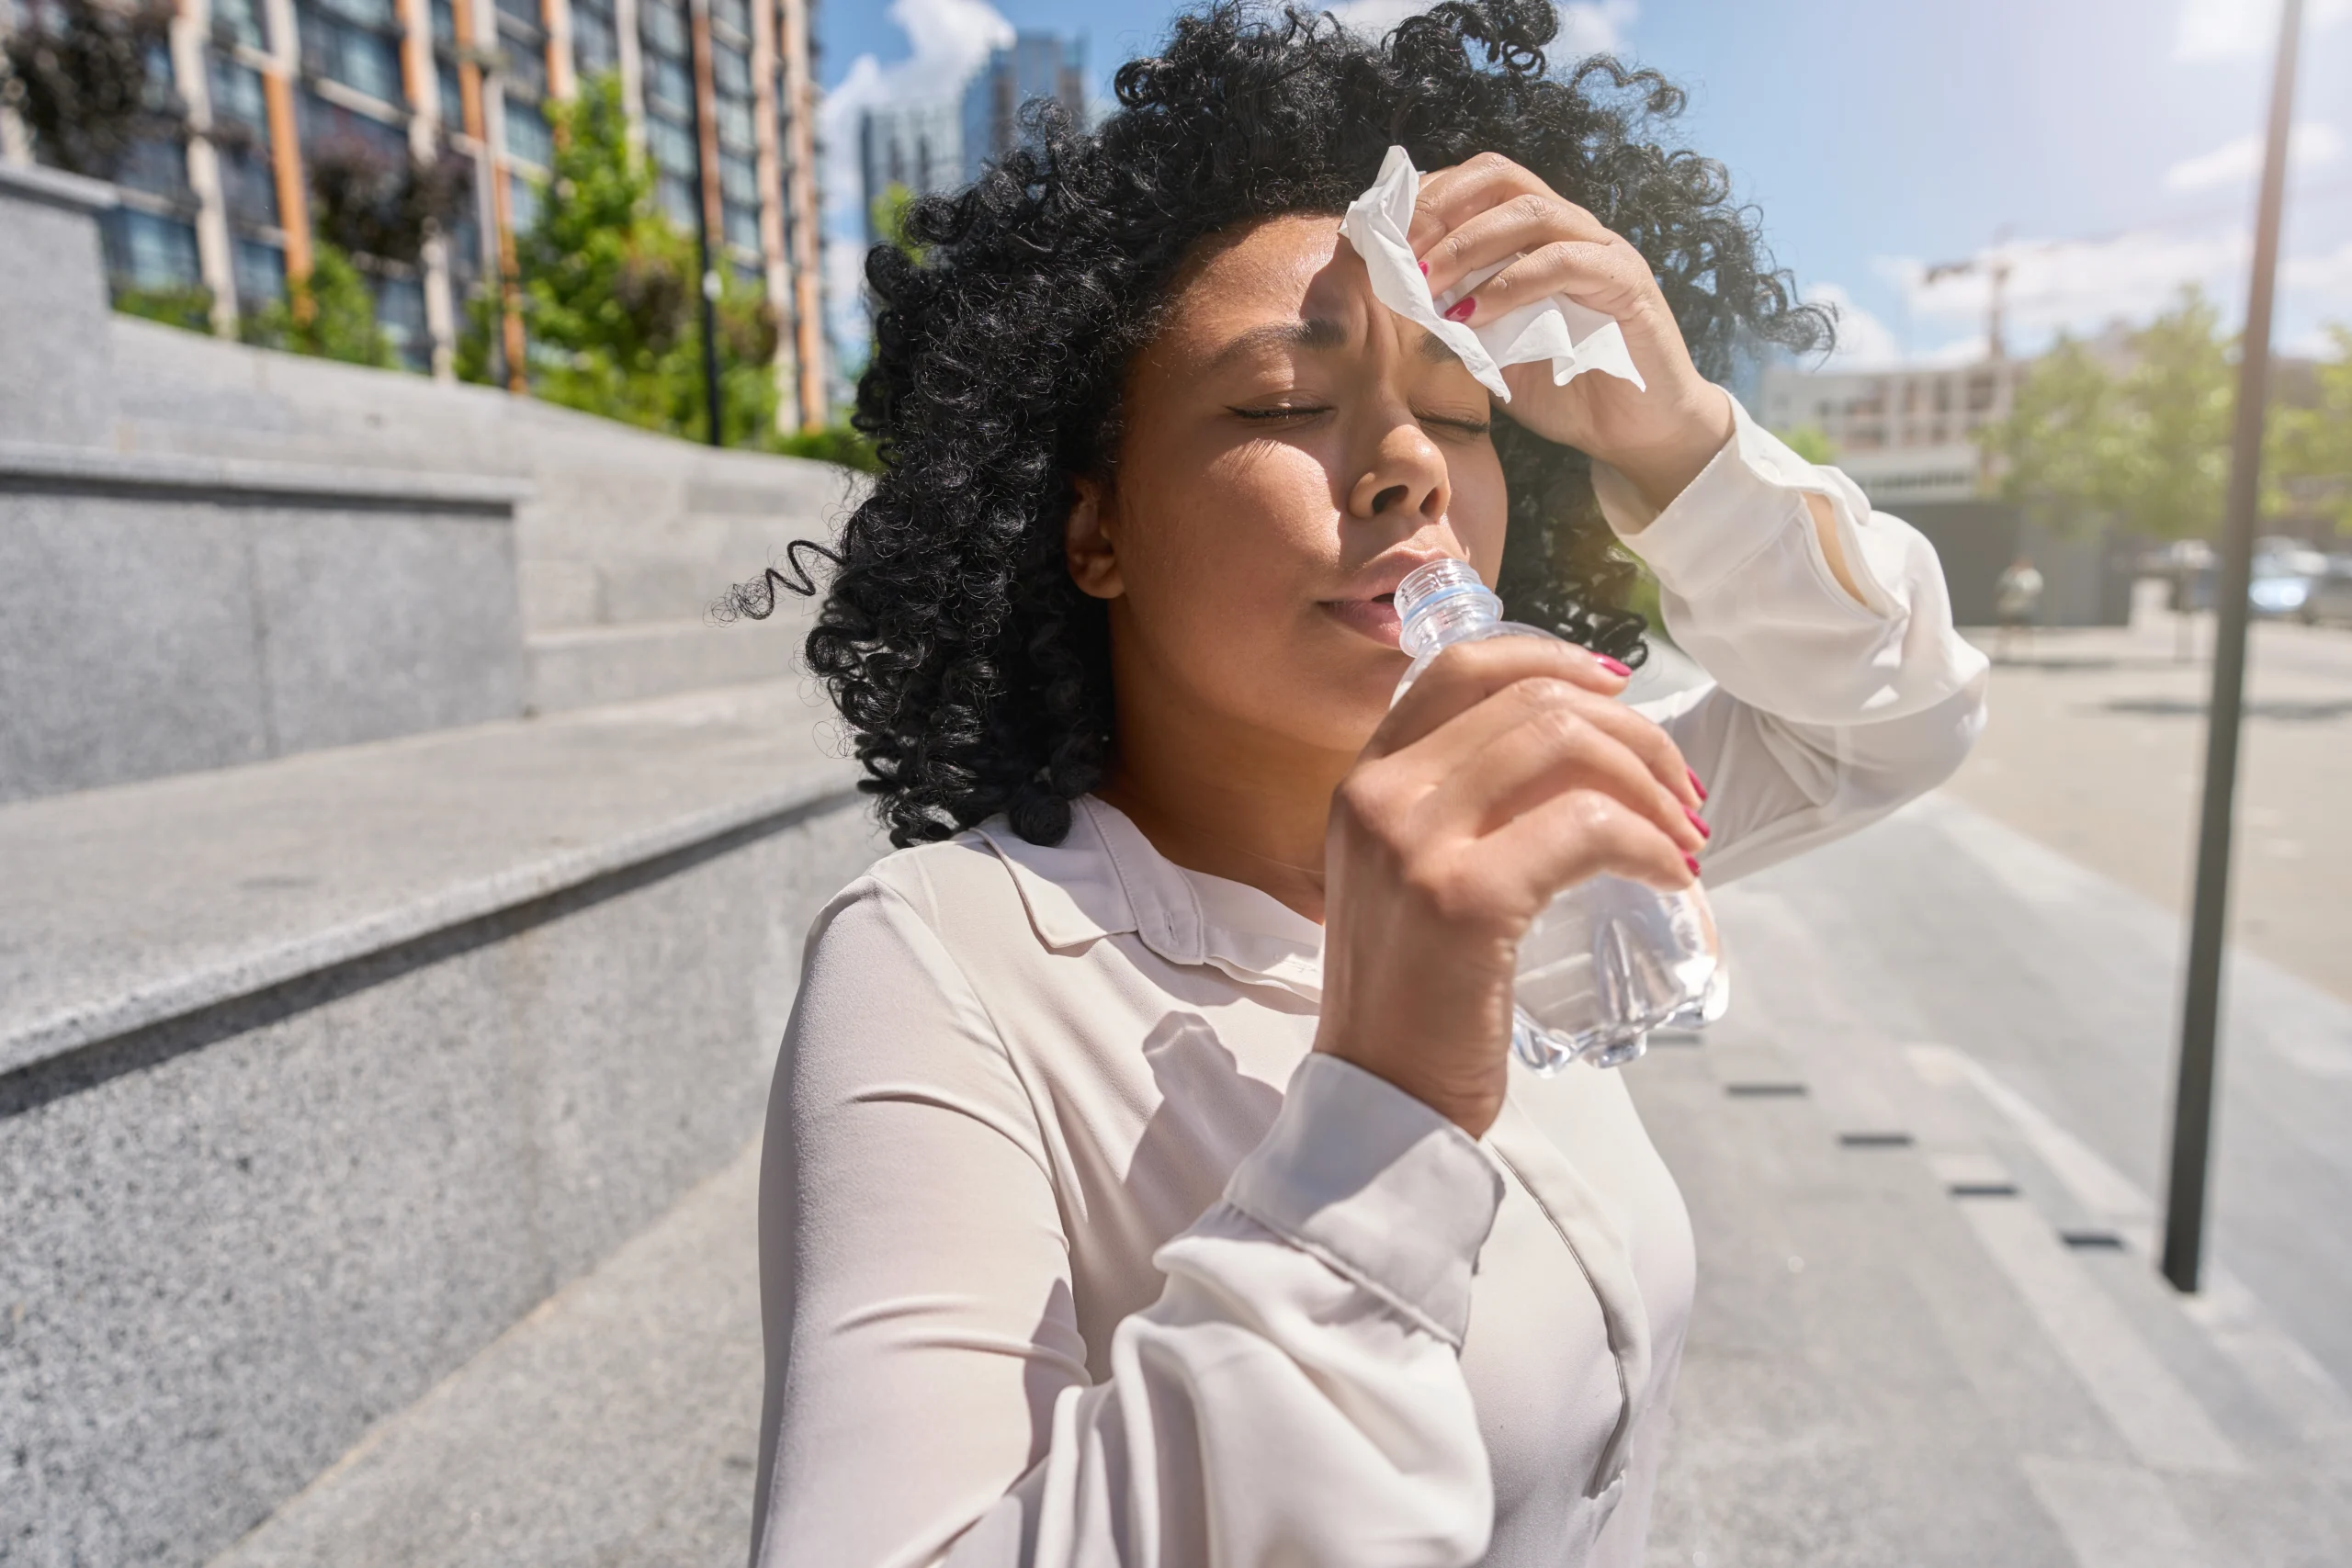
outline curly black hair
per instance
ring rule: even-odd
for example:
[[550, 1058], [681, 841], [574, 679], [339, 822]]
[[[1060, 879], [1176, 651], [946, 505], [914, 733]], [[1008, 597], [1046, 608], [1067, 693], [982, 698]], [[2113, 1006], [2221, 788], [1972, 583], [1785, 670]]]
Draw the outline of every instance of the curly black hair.
[[[1111, 477], [1118, 456], [1122, 383], [1132, 355], [1152, 336], [1177, 266], [1202, 238], [1279, 213], [1342, 213], [1396, 143], [1430, 170], [1491, 150], [1514, 159], [1631, 241], [1651, 262], [1702, 373], [1721, 380], [1744, 345], [1824, 346], [1832, 325], [1764, 255], [1753, 211], [1734, 206], [1722, 165], [1652, 139], [1685, 99], [1664, 77], [1598, 56], [1553, 79], [1544, 51], [1559, 24], [1546, 0], [1441, 3], [1374, 41], [1324, 16], [1216, 0], [1176, 20], [1161, 53], [1120, 67], [1116, 112], [1086, 133], [1048, 103], [1026, 110], [1027, 141], [965, 191], [912, 201], [898, 245], [876, 245], [865, 260], [875, 333], [853, 423], [876, 445], [881, 470], [833, 547], [801, 540], [790, 556], [797, 581], [775, 570], [731, 593], [721, 613], [765, 615], [779, 585], [814, 592], [798, 556], [812, 549], [834, 566], [805, 653], [844, 719], [894, 844], [936, 840], [1001, 813], [1030, 841], [1058, 843], [1077, 798], [1103, 780], [1114, 733], [1105, 611], [1069, 580], [1062, 543], [1074, 476]], [[1642, 618], [1622, 607], [1635, 573], [1598, 513], [1587, 457], [1502, 421], [1493, 434], [1510, 496], [1500, 591], [1515, 615], [1632, 662], [1642, 657]]]

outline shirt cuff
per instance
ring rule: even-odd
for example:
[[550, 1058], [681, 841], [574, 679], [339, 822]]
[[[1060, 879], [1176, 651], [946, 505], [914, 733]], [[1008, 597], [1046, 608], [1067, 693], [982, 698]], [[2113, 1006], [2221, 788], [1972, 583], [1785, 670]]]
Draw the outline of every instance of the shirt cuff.
[[1225, 1201], [1335, 1269], [1458, 1348], [1466, 1328], [1475, 1264], [1504, 1192], [1500, 1174], [1475, 1140], [1424, 1102], [1373, 1074], [1325, 1053], [1310, 1053], [1296, 1069], [1272, 1128], [1229, 1178]]
[[[1814, 466], [1754, 420], [1736, 398], [1731, 398], [1736, 430], [1699, 475], [1662, 510], [1648, 504], [1630, 480], [1611, 466], [1596, 461], [1591, 469], [1595, 496], [1611, 528], [1639, 555], [1665, 588], [1687, 599], [1706, 594], [1777, 541], [1784, 528], [1804, 529], [1813, 554], [1820, 551], [1802, 494], [1809, 491], [1826, 497], [1836, 508], [1843, 534], [1853, 498], [1841, 494], [1835, 472]], [[1859, 577], [1867, 575], [1851, 540], [1841, 540]], [[1834, 582], [1825, 560], [1820, 566], [1823, 581]], [[1884, 614], [1884, 605], [1874, 601], [1870, 607]]]

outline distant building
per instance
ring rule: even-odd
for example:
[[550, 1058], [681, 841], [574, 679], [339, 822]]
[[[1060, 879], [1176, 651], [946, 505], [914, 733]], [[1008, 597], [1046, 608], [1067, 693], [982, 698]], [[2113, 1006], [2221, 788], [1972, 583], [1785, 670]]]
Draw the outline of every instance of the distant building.
[[985, 63], [964, 84], [943, 84], [944, 96], [936, 100], [866, 110], [860, 120], [859, 147], [865, 236], [869, 243], [880, 239], [873, 225], [881, 202], [894, 185], [914, 194], [947, 193], [976, 181], [988, 164], [1012, 150], [1021, 139], [1020, 110], [1035, 98], [1059, 100], [1079, 126], [1086, 125], [1085, 43], [1046, 32], [1021, 32], [1011, 44], [993, 50]]
[[1012, 151], [1020, 140], [1019, 110], [1032, 99], [1057, 98], [1079, 126], [1085, 126], [1084, 42], [1041, 32], [1022, 32], [1010, 46], [994, 49], [985, 65], [965, 87], [962, 96], [963, 177], [967, 183], [978, 179], [987, 164]]
[[860, 157], [867, 243], [878, 241], [874, 222], [882, 198], [894, 185], [916, 195], [949, 191], [965, 183], [961, 108], [955, 101], [943, 101], [866, 110], [860, 123]]
[[[396, 160], [451, 146], [473, 164], [471, 207], [414, 266], [363, 257], [386, 332], [411, 367], [446, 373], [467, 299], [513, 254], [513, 235], [529, 227], [554, 151], [546, 102], [570, 96], [582, 75], [616, 72], [628, 110], [657, 167], [662, 208], [689, 231], [707, 216], [716, 261], [764, 286], [784, 327], [777, 362], [787, 413], [823, 418], [824, 338], [820, 293], [809, 0], [180, 0], [166, 57], [156, 64], [187, 112], [174, 134], [141, 146], [115, 176], [121, 203], [106, 233], [117, 289], [207, 288], [223, 334], [309, 270], [312, 242], [305, 155], [352, 141]], [[39, 0], [0, 7], [0, 27], [40, 19]]]
[[1765, 367], [1755, 397], [1762, 423], [1779, 432], [1812, 427], [1827, 437], [1840, 467], [1878, 503], [1897, 511], [1905, 502], [1964, 501], [1979, 494], [1985, 468], [1975, 434], [1985, 424], [2007, 416], [2027, 362], [2003, 359], [1949, 367], [1904, 367], [1882, 370], [1808, 371], [1781, 363]]

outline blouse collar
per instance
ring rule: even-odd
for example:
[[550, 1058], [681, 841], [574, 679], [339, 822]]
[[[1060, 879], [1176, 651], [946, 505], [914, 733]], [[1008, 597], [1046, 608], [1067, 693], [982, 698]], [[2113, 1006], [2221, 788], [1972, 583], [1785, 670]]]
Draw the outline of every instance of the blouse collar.
[[1159, 852], [1127, 816], [1092, 795], [1075, 801], [1070, 829], [1060, 845], [1040, 847], [1020, 837], [1001, 816], [976, 829], [1008, 866], [1039, 941], [1057, 952], [1080, 947], [1105, 936], [1132, 932], [1145, 947], [1171, 964], [1212, 966], [1244, 983], [1275, 985], [1319, 1005], [1323, 929], [1256, 887], [1175, 865]]

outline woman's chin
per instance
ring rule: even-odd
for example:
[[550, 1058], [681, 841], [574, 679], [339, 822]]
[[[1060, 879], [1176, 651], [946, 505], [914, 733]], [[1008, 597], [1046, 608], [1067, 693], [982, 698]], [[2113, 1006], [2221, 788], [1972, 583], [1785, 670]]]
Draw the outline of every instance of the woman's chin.
[[1342, 626], [1373, 642], [1392, 649], [1400, 648], [1401, 623], [1392, 602], [1385, 598], [1321, 601], [1318, 607]]

